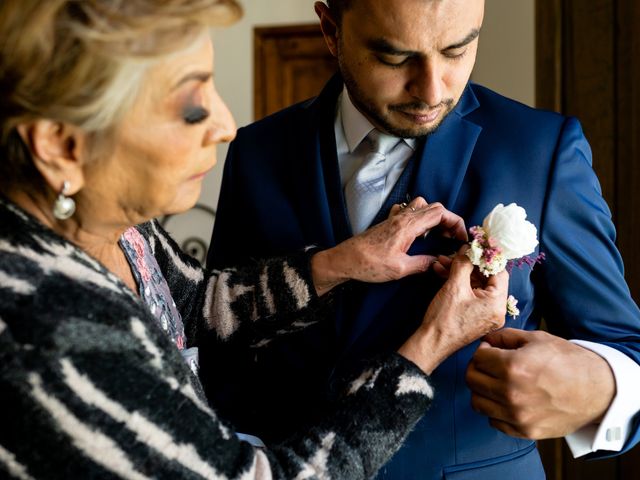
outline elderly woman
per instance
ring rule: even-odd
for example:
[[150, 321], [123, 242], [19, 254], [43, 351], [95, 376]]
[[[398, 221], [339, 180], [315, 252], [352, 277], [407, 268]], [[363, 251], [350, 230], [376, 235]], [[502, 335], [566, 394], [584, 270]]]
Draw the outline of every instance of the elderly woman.
[[257, 344], [320, 320], [317, 308], [327, 301], [327, 291], [348, 280], [383, 281], [426, 270], [432, 259], [405, 254], [414, 238], [436, 227], [451, 237], [466, 238], [461, 218], [419, 198], [384, 223], [327, 251], [310, 250], [241, 269], [208, 272], [182, 253], [153, 217], [188, 210], [198, 198], [203, 176], [215, 165], [215, 146], [234, 137], [234, 121], [213, 87], [213, 50], [206, 28], [230, 22], [241, 13], [234, 0], [4, 0], [0, 5], [0, 384], [4, 408], [0, 409], [0, 476], [19, 478], [369, 478], [388, 459], [430, 403], [433, 393], [427, 375], [454, 350], [503, 324], [507, 277], [500, 274], [482, 288], [470, 288], [471, 265], [461, 255], [454, 260], [450, 277], [426, 313], [423, 324], [394, 355], [373, 359], [359, 377], [351, 379], [334, 412], [302, 435], [266, 450], [241, 441], [206, 402], [197, 375], [198, 349], [211, 349], [233, 337]]

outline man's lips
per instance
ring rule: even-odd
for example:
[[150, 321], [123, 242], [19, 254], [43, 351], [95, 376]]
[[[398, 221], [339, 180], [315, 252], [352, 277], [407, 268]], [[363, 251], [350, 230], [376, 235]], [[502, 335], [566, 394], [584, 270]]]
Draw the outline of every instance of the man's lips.
[[442, 108], [438, 108], [425, 112], [415, 112], [398, 110], [398, 112], [414, 121], [415, 123], [426, 124], [434, 122], [439, 116]]

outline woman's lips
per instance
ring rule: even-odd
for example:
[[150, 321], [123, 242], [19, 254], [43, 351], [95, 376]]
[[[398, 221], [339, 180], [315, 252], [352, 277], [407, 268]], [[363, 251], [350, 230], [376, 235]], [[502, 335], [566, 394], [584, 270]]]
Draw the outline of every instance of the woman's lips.
[[209, 173], [212, 169], [214, 167], [211, 167], [202, 172], [194, 175], [188, 178], [188, 180], [198, 180], [204, 178], [208, 172]]

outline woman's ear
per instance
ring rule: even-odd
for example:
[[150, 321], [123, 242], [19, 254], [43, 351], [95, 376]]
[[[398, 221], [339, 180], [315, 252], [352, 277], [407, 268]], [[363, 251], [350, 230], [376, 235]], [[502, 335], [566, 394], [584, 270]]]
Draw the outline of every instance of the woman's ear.
[[334, 17], [333, 13], [325, 3], [319, 1], [314, 4], [315, 11], [319, 18], [322, 31], [327, 45], [332, 55], [337, 58], [338, 56], [338, 23]]
[[69, 182], [70, 186], [67, 195], [72, 195], [78, 192], [84, 185], [84, 176], [83, 169], [86, 159], [85, 147], [86, 143], [86, 134], [79, 128], [65, 123], [46, 119], [41, 119], [19, 125], [17, 129], [23, 141], [30, 151], [35, 166], [52, 190], [59, 193], [65, 181]]

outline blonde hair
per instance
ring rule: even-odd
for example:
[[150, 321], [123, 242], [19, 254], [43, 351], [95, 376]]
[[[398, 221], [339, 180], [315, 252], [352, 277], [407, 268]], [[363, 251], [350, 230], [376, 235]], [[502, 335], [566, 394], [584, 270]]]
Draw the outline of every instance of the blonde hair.
[[28, 151], [15, 130], [19, 124], [39, 118], [46, 118], [75, 125], [90, 133], [104, 132], [114, 126], [135, 97], [148, 65], [189, 45], [206, 27], [227, 25], [242, 16], [241, 6], [233, 0], [1, 0], [0, 8], [0, 178], [9, 179], [26, 173], [32, 180], [34, 168]]

